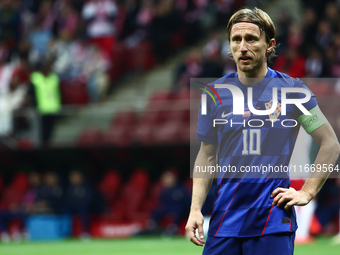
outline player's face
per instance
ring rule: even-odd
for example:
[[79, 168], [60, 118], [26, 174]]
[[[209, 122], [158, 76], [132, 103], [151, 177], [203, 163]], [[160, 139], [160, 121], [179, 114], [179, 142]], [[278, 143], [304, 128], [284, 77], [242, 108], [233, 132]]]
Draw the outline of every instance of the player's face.
[[240, 22], [242, 23], [237, 23], [232, 27], [230, 35], [230, 45], [233, 57], [237, 65], [239, 71], [246, 73], [251, 73], [255, 72], [265, 65], [266, 68], [266, 53], [268, 50], [268, 44], [266, 43], [265, 34], [264, 32], [260, 33], [260, 29], [257, 25], [249, 23], [244, 23]]

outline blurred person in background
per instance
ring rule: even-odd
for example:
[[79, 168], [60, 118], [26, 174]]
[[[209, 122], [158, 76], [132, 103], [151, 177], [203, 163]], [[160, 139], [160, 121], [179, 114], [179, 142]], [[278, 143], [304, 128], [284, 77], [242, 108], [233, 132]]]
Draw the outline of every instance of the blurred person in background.
[[174, 83], [176, 87], [181, 88], [185, 87], [189, 87], [190, 83], [190, 78], [193, 78], [202, 77], [204, 66], [202, 54], [199, 49], [193, 49], [185, 58], [185, 59], [184, 63], [180, 64], [175, 71], [175, 79]]
[[67, 31], [71, 36], [72, 37], [74, 36], [78, 28], [79, 20], [79, 16], [77, 12], [72, 8], [72, 6], [71, 2], [65, 1], [61, 7], [61, 9], [59, 12], [57, 16], [56, 22], [56, 26], [57, 34], [58, 34], [63, 31]]
[[222, 42], [219, 37], [217, 33], [212, 33], [211, 32], [209, 41], [205, 45], [202, 50], [202, 55], [204, 59], [204, 66], [202, 78], [221, 77], [223, 74], [224, 65], [223, 59], [221, 54], [222, 52]]
[[16, 48], [16, 46], [20, 37], [20, 29], [21, 15], [18, 9], [18, 6], [15, 1], [7, 0], [2, 0], [0, 4], [0, 28], [1, 26], [0, 35], [0, 40], [3, 40], [10, 49], [12, 49]]
[[325, 62], [321, 53], [318, 49], [313, 47], [309, 47], [309, 53], [306, 60], [306, 64], [305, 68], [306, 72], [306, 77], [314, 78], [319, 77], [326, 77], [330, 74], [326, 73], [329, 67], [327, 62], [326, 64], [326, 60]]
[[334, 35], [332, 29], [331, 31], [331, 26], [330, 22], [326, 20], [321, 20], [323, 21], [320, 21], [317, 27], [317, 30], [315, 35], [316, 41], [319, 47], [323, 48], [321, 49], [325, 49], [331, 44]]
[[22, 204], [26, 213], [34, 213], [36, 212], [35, 203], [36, 202], [41, 191], [41, 179], [40, 175], [36, 172], [31, 172], [29, 175], [29, 187], [22, 199]]
[[14, 69], [14, 65], [7, 62], [9, 55], [9, 50], [5, 45], [4, 41], [0, 41], [0, 137], [6, 137], [10, 135], [13, 131], [13, 118], [12, 114], [14, 109], [17, 107], [17, 103], [15, 99], [16, 97], [14, 92], [13, 94], [13, 88], [11, 85], [12, 76]]
[[36, 213], [58, 213], [61, 211], [63, 200], [64, 191], [62, 187], [59, 182], [59, 178], [55, 172], [49, 171], [45, 176], [44, 181], [41, 187], [35, 202], [31, 210]]
[[63, 30], [59, 32], [58, 36], [51, 40], [48, 46], [47, 57], [51, 58], [55, 57], [55, 59], [52, 66], [52, 70], [57, 74], [61, 81], [68, 80], [72, 79], [72, 71], [71, 67], [73, 59], [71, 53], [72, 37], [71, 39], [72, 34], [67, 30]]
[[89, 215], [90, 204], [93, 194], [91, 187], [85, 180], [83, 175], [80, 171], [76, 169], [69, 173], [69, 185], [66, 191], [65, 198], [65, 202], [63, 210], [64, 213], [70, 214], [74, 216], [79, 216], [82, 223], [83, 228], [83, 232], [80, 237], [84, 238], [89, 237], [89, 232], [90, 228], [89, 223], [90, 222]]
[[305, 59], [299, 52], [297, 48], [293, 47], [288, 47], [286, 52], [282, 54], [279, 54], [277, 58], [274, 63], [273, 68], [279, 72], [283, 72], [294, 78], [301, 78], [305, 76], [305, 64], [306, 60]]
[[317, 16], [313, 8], [305, 8], [303, 12], [303, 19], [302, 24], [303, 30], [302, 30], [304, 37], [304, 44], [310, 44], [315, 45], [316, 43], [315, 32], [317, 28]]
[[116, 30], [115, 25], [113, 21], [117, 14], [117, 7], [115, 2], [111, 0], [92, 0], [85, 3], [82, 10], [82, 17], [86, 22], [86, 31], [87, 35], [91, 42], [99, 46], [107, 55], [111, 56], [113, 53], [113, 49], [115, 44], [115, 40]]
[[289, 28], [292, 22], [291, 16], [288, 14], [290, 13], [285, 10], [283, 10], [279, 15], [278, 21], [277, 24], [277, 42], [280, 43], [280, 47], [278, 49], [278, 54], [285, 51], [287, 47], [287, 40], [289, 33]]
[[34, 28], [29, 34], [28, 38], [30, 43], [32, 47], [30, 51], [30, 55], [29, 58], [31, 63], [34, 64], [38, 63], [42, 59], [47, 55], [48, 49], [49, 44], [53, 37], [52, 31], [45, 28], [44, 26], [44, 22], [42, 19], [38, 19], [35, 24]]
[[31, 100], [32, 104], [36, 106], [39, 113], [41, 117], [42, 133], [42, 140], [45, 145], [48, 145], [48, 142], [52, 134], [54, 123], [60, 110], [62, 106], [60, 91], [60, 84], [58, 75], [54, 73], [51, 69], [54, 62], [53, 56], [49, 58], [46, 58], [37, 65], [37, 70], [31, 74], [30, 79], [31, 83], [30, 92]]
[[[35, 213], [35, 207], [34, 205], [40, 191], [41, 183], [40, 175], [36, 172], [31, 172], [28, 177], [29, 185], [28, 189], [23, 196], [20, 203], [11, 206], [5, 210], [0, 210], [0, 218], [1, 242], [7, 242], [11, 240], [19, 241], [23, 238], [27, 238], [25, 223], [27, 216], [32, 213]], [[19, 228], [16, 228], [14, 232], [10, 233], [8, 228], [10, 223], [15, 219], [20, 219], [20, 224]]]
[[155, 7], [155, 16], [152, 21], [149, 28], [149, 37], [153, 45], [153, 52], [159, 63], [163, 63], [169, 56], [171, 44], [170, 43], [171, 36], [179, 29], [180, 25], [180, 17], [178, 11], [174, 7], [174, 2], [167, 0], [160, 0]]
[[16, 136], [29, 129], [29, 122], [28, 117], [26, 117], [25, 111], [29, 105], [28, 91], [30, 83], [30, 75], [32, 70], [31, 66], [29, 62], [29, 55], [30, 45], [28, 41], [21, 41], [18, 46], [18, 59], [14, 66], [14, 70], [12, 75], [11, 84], [10, 86], [16, 106], [13, 110], [14, 119], [13, 122], [14, 125], [13, 136]]
[[189, 212], [190, 202], [190, 196], [188, 191], [182, 183], [178, 180], [178, 174], [176, 170], [169, 168], [163, 173], [161, 177], [162, 189], [159, 196], [158, 201], [158, 207], [152, 211], [151, 216], [151, 225], [154, 229], [161, 228], [161, 222], [165, 217], [169, 218], [169, 222], [165, 228], [165, 233], [173, 235], [177, 234], [179, 225], [185, 218]]

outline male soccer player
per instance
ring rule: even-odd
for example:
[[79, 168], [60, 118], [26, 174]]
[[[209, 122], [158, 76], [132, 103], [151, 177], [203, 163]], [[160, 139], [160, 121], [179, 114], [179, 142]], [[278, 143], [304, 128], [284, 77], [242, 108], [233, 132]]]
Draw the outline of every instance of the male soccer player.
[[[197, 138], [202, 143], [195, 163], [191, 209], [186, 228], [187, 234], [193, 243], [204, 247], [203, 254], [247, 255], [251, 254], [265, 255], [263, 254], [284, 255], [293, 254], [295, 233], [297, 226], [293, 205], [302, 206], [308, 204], [321, 188], [329, 174], [329, 168], [333, 167], [339, 155], [340, 148], [336, 135], [319, 108], [315, 97], [302, 81], [268, 68], [267, 63], [275, 54], [275, 27], [269, 16], [261, 10], [244, 8], [238, 11], [230, 18], [227, 28], [227, 35], [230, 43], [231, 55], [237, 66], [237, 72], [225, 76], [206, 87], [211, 93], [217, 93], [221, 99], [221, 103], [214, 104], [210, 97], [206, 96], [206, 105], [201, 104], [197, 129]], [[289, 173], [277, 173], [272, 170], [263, 173], [263, 178], [251, 178], [258, 175], [243, 171], [247, 168], [265, 166], [274, 168], [288, 166], [300, 123], [320, 146], [320, 150], [314, 164], [324, 167], [322, 173], [313, 172], [300, 191], [290, 188]], [[207, 240], [204, 242], [202, 207], [213, 180], [211, 173], [196, 173], [197, 166], [215, 167], [218, 162], [219, 167], [230, 166], [237, 172], [219, 173], [216, 189], [214, 209], [210, 222]], [[287, 104], [285, 113], [280, 111], [283, 98], [302, 100], [307, 97], [308, 91], [311, 96], [309, 100], [300, 104]], [[235, 106], [242, 96], [244, 99], [244, 114], [235, 114]], [[267, 115], [253, 114], [257, 110], [264, 111], [276, 107], [275, 111]], [[256, 110], [252, 112], [247, 100], [251, 92], [252, 104]], [[235, 90], [222, 88], [220, 84], [227, 84], [235, 86]], [[277, 102], [272, 96], [277, 88]], [[232, 97], [238, 92], [237, 99]], [[199, 236], [195, 235], [196, 228]]]

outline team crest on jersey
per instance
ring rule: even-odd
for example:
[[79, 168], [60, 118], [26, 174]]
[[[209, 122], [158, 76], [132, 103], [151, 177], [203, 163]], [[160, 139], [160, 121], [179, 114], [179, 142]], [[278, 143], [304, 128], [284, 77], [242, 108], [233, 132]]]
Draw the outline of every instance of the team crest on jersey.
[[[277, 102], [277, 106], [275, 110], [272, 114], [268, 115], [270, 119], [277, 120], [278, 116], [280, 115], [281, 109], [281, 103]], [[270, 109], [272, 106], [272, 100], [269, 102], [265, 103], [265, 106], [266, 110]]]

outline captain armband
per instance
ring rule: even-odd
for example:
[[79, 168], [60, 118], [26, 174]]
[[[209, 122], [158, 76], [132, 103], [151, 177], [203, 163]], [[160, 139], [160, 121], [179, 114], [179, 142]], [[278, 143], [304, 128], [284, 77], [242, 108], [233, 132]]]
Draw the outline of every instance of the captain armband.
[[306, 114], [301, 115], [298, 119], [298, 122], [301, 124], [308, 134], [309, 134], [327, 122], [327, 120], [321, 111], [318, 105], [308, 111], [312, 114], [310, 115], [304, 115]]

